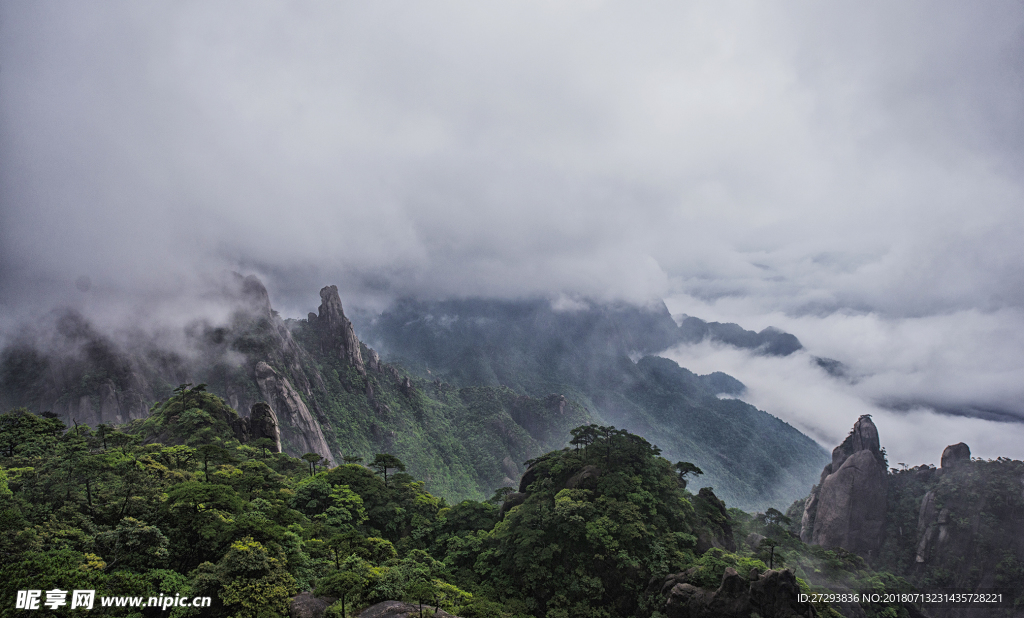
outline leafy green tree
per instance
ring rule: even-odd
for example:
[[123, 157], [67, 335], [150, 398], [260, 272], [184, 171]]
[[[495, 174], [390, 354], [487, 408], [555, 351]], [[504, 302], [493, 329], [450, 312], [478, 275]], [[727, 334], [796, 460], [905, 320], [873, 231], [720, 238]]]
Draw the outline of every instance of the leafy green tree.
[[346, 608], [346, 599], [350, 599], [359, 595], [366, 583], [365, 578], [353, 571], [343, 571], [332, 574], [322, 581], [318, 590], [322, 593], [329, 594], [339, 599], [341, 612], [340, 614], [341, 618], [347, 617]]
[[[773, 570], [776, 557], [775, 548], [779, 546], [779, 541], [770, 537], [765, 537], [759, 544], [759, 549], [762, 554], [767, 554], [769, 568]], [[781, 565], [781, 556], [779, 556], [780, 563]]]
[[286, 563], [283, 555], [274, 555], [264, 546], [249, 536], [232, 543], [229, 550], [218, 563], [214, 572], [220, 584], [220, 598], [233, 617], [254, 618], [267, 614], [283, 616], [288, 614], [288, 601], [297, 591], [295, 578], [286, 570]]
[[187, 401], [187, 396], [194, 383], [188, 382], [180, 385], [172, 391], [172, 398], [177, 395], [181, 408], [181, 412], [188, 410]]
[[766, 534], [771, 537], [781, 537], [789, 534], [788, 527], [792, 525], [792, 520], [780, 511], [774, 508], [768, 508], [759, 518], [762, 524], [765, 526]]
[[99, 534], [96, 543], [104, 548], [102, 552], [106, 559], [108, 571], [116, 567], [121, 568], [148, 569], [158, 567], [165, 563], [169, 555], [168, 549], [169, 541], [159, 528], [131, 517], [124, 517], [114, 530]]
[[300, 458], [308, 463], [309, 467], [309, 473], [311, 477], [316, 473], [316, 466], [322, 459], [321, 455], [317, 453], [310, 452], [305, 454]]
[[703, 471], [694, 464], [689, 462], [680, 461], [673, 465], [676, 471], [677, 471], [680, 484], [685, 489], [688, 483], [687, 475], [695, 475], [693, 476], [703, 475]]
[[116, 431], [111, 425], [105, 423], [101, 423], [97, 425], [94, 435], [100, 440], [103, 450], [107, 450], [107, 438]]
[[388, 469], [403, 471], [406, 469], [404, 463], [396, 456], [389, 454], [385, 454], [377, 453], [371, 463], [371, 467], [379, 474], [383, 475], [385, 486], [388, 487]]
[[209, 468], [210, 463], [228, 463], [237, 461], [231, 451], [220, 444], [214, 443], [206, 443], [195, 448], [195, 455], [199, 462], [201, 462], [206, 482], [210, 483]]
[[351, 491], [347, 486], [339, 485], [332, 488], [329, 498], [329, 504], [323, 513], [316, 516], [329, 526], [340, 529], [349, 528], [364, 522], [367, 518], [362, 499], [359, 495]]
[[413, 583], [409, 588], [407, 594], [409, 597], [418, 602], [420, 618], [422, 618], [423, 612], [423, 604], [424, 600], [430, 601], [434, 599], [435, 594], [434, 587], [429, 581], [424, 580], [420, 580]]
[[515, 492], [515, 487], [499, 487], [486, 502], [490, 504], [499, 504], [503, 502], [508, 495]]
[[322, 473], [317, 475], [304, 478], [295, 485], [295, 495], [292, 503], [295, 509], [311, 518], [324, 513], [331, 505], [331, 493], [333, 489], [326, 475]]
[[263, 458], [266, 459], [267, 453], [268, 450], [276, 446], [276, 442], [272, 439], [267, 437], [263, 437], [256, 440], [252, 443], [253, 446], [260, 449], [262, 453]]
[[644, 601], [650, 577], [680, 569], [693, 557], [692, 508], [682, 492], [669, 462], [657, 456], [657, 450], [641, 438], [610, 428], [599, 428], [592, 449], [605, 456], [591, 484], [581, 488], [579, 475], [588, 464], [586, 453], [570, 450], [553, 452], [534, 461], [530, 469], [535, 480], [530, 484], [524, 504], [508, 512], [489, 534], [475, 566], [487, 583], [526, 603], [529, 614], [555, 616], [636, 615]]
[[570, 441], [570, 444], [574, 445], [578, 451], [580, 445], [584, 445], [584, 452], [586, 455], [587, 447], [597, 439], [598, 435], [598, 426], [594, 424], [580, 426], [573, 429], [570, 432], [573, 437]]

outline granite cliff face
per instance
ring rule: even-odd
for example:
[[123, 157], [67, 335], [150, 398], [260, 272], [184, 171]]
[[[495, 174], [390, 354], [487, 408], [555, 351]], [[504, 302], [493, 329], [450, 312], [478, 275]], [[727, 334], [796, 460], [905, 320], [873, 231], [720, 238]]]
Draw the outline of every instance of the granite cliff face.
[[[321, 304], [318, 309], [318, 314], [308, 313], [308, 324], [318, 332], [322, 351], [337, 354], [346, 359], [361, 375], [366, 373], [361, 351], [360, 342], [355, 334], [353, 326], [344, 314], [337, 286], [331, 285], [320, 289]], [[379, 359], [374, 355], [373, 364], [378, 364]]]
[[845, 441], [833, 450], [831, 463], [826, 465], [822, 473], [820, 484], [814, 488], [806, 504], [801, 523], [801, 539], [805, 542], [826, 547], [840, 547], [866, 557], [876, 554], [881, 544], [885, 524], [887, 492], [887, 471], [884, 457], [880, 449], [878, 432], [870, 417], [866, 415], [860, 418]]
[[[932, 489], [923, 496], [917, 524], [918, 543], [915, 562], [919, 564], [926, 563], [949, 543], [951, 532], [955, 534], [958, 527], [951, 520], [950, 506], [959, 506], [962, 511], [966, 505], [962, 504], [952, 505], [939, 503], [944, 501], [939, 499], [936, 489]], [[970, 447], [966, 444], [961, 442], [946, 447], [941, 456], [940, 470], [933, 474], [933, 470], [920, 470], [927, 476], [940, 476], [971, 461]], [[985, 499], [973, 505], [977, 511], [971, 515], [971, 528], [976, 531], [980, 522], [980, 511], [986, 506]]]
[[1024, 590], [1019, 586], [1024, 579], [1024, 461], [1001, 457], [994, 459], [971, 458], [970, 448], [962, 442], [945, 447], [940, 466], [926, 465], [890, 471], [888, 485], [888, 510], [885, 536], [879, 558], [872, 566], [899, 575], [921, 590], [946, 588], [972, 592], [1000, 590], [1006, 602], [1002, 608], [928, 607], [928, 615], [938, 618], [959, 618], [984, 615], [1020, 615], [1019, 609], [1024, 606]]
[[280, 429], [280, 424], [277, 416], [271, 407], [263, 401], [253, 405], [249, 416], [239, 418], [233, 429], [240, 442], [245, 443], [252, 443], [263, 438], [268, 438], [274, 443], [268, 450], [275, 453], [282, 452]]
[[288, 445], [287, 452], [302, 453], [315, 452], [328, 459], [333, 459], [330, 448], [325, 440], [321, 427], [299, 394], [289, 381], [266, 363], [261, 361], [256, 365], [255, 372], [262, 398], [278, 411], [277, 417], [284, 421], [280, 424], [282, 444]]

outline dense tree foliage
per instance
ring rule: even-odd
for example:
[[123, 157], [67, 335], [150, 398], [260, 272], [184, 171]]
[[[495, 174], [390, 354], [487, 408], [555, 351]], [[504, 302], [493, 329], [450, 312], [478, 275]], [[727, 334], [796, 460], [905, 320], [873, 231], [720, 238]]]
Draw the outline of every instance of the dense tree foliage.
[[[452, 505], [424, 490], [424, 483], [401, 471], [404, 463], [391, 453], [377, 453], [370, 468], [354, 462], [317, 470], [306, 461], [236, 441], [229, 428], [235, 412], [210, 393], [182, 391], [155, 405], [150, 418], [119, 427], [65, 427], [60, 421], [15, 410], [0, 417], [0, 598], [14, 599], [19, 589], [95, 589], [100, 596], [211, 596], [214, 607], [170, 609], [170, 616], [274, 617], [287, 615], [288, 601], [302, 590], [337, 598], [328, 615], [343, 616], [376, 602], [395, 599], [438, 606], [468, 618], [660, 616], [666, 600], [650, 582], [687, 569], [698, 585], [714, 591], [728, 568], [765, 571], [768, 563], [795, 568], [805, 590], [910, 590], [907, 582], [870, 570], [858, 556], [804, 545], [793, 533], [793, 518], [773, 508], [755, 516], [726, 508], [709, 487], [694, 494], [686, 489], [685, 475], [700, 472], [689, 462], [670, 463], [646, 440], [613, 427], [590, 425], [576, 428], [572, 445], [531, 460], [518, 492], [506, 487], [484, 502], [467, 500]], [[149, 615], [129, 608], [104, 608], [113, 615]], [[888, 608], [867, 606], [867, 616], [886, 616]], [[818, 605], [818, 614], [835, 616], [827, 605]], [[54, 614], [72, 615], [65, 606]]]

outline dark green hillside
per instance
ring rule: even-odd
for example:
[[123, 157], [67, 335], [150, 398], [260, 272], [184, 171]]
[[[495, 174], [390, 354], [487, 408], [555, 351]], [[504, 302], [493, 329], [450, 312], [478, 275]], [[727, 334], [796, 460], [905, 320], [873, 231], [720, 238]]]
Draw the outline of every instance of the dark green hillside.
[[743, 384], [721, 373], [700, 377], [665, 359], [652, 357], [630, 360], [662, 350], [679, 340], [678, 328], [665, 308], [638, 308], [627, 305], [592, 306], [574, 311], [555, 312], [548, 301], [508, 302], [469, 300], [434, 303], [401, 303], [366, 326], [367, 336], [390, 355], [423, 376], [439, 377], [457, 384], [502, 385], [532, 397], [555, 391], [579, 401], [604, 422], [623, 427], [658, 445], [669, 458], [695, 462], [707, 473], [700, 483], [712, 485], [727, 502], [751, 509], [782, 508], [804, 495], [815, 482], [829, 455], [822, 448], [788, 424], [736, 399], [719, 399], [718, 394], [740, 395]]

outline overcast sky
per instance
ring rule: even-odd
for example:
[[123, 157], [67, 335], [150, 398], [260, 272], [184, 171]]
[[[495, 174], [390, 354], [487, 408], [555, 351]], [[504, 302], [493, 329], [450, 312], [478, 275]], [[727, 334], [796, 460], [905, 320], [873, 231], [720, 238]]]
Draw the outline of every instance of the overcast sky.
[[[839, 387], [810, 373], [754, 403], [797, 423], [827, 445], [882, 400], [1024, 413], [1024, 191], [1024, 2], [648, 2], [80, 3], [7, 1], [0, 10], [0, 328], [59, 303], [123, 308], [163, 299], [224, 268], [261, 275], [282, 314], [300, 316], [316, 306], [321, 285], [338, 284], [346, 303], [378, 308], [391, 297], [560, 295], [669, 301], [671, 309], [760, 329], [772, 323], [798, 335], [812, 353], [841, 359], [862, 375], [856, 384]], [[708, 346], [678, 352], [694, 368], [727, 370], [749, 384], [790, 375], [782, 365]], [[907, 435], [923, 409], [891, 415], [894, 434]], [[990, 422], [961, 432], [984, 436]], [[919, 458], [935, 444], [907, 453]]]

